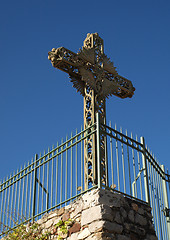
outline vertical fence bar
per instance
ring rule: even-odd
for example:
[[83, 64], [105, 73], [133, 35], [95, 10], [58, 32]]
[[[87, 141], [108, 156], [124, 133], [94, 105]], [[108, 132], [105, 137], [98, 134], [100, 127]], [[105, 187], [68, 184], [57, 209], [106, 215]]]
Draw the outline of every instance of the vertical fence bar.
[[61, 203], [63, 198], [62, 196], [62, 192], [63, 188], [62, 190], [63, 186], [63, 181], [62, 183], [63, 177], [63, 140], [62, 138], [61, 145], [61, 171], [60, 186], [61, 186], [60, 189], [60, 203]]
[[[12, 187], [12, 192], [11, 205], [10, 209], [13, 210], [13, 204], [14, 190], [14, 177], [12, 177], [12, 182], [13, 180]], [[13, 212], [11, 210], [11, 214], [9, 227], [11, 228], [11, 225], [13, 216]], [[15, 171], [14, 174], [15, 176]], [[1, 209], [1, 211], [2, 211], [2, 210]]]
[[160, 211], [162, 226], [163, 239], [167, 239], [166, 235], [167, 235], [166, 225], [165, 218], [163, 214], [164, 205], [163, 200], [162, 187], [163, 189], [162, 182], [160, 180], [160, 175], [158, 171], [157, 173], [157, 184], [159, 192], [159, 199], [160, 207]]
[[83, 135], [82, 130], [83, 132], [83, 128], [81, 125], [81, 193], [84, 189], [83, 188], [83, 140], [82, 142]]
[[70, 188], [71, 192], [70, 190], [71, 194], [71, 198], [73, 195], [73, 152], [72, 148], [74, 148], [72, 146], [73, 142], [72, 137], [73, 139], [73, 134], [71, 131], [71, 179], [70, 186], [71, 190]]
[[[4, 189], [2, 189], [3, 188], [6, 187], [4, 186], [5, 178], [3, 182], [1, 182], [1, 191], [2, 191], [2, 194], [1, 194], [1, 212], [0, 212], [0, 222], [2, 222], [3, 215], [4, 213], [3, 213], [4, 193], [5, 192]], [[3, 187], [4, 186], [4, 187]], [[2, 227], [3, 228], [3, 227]]]
[[69, 189], [67, 189], [68, 175], [68, 149], [67, 151], [68, 145], [68, 138], [66, 135], [66, 168], [65, 183], [65, 200], [66, 200], [68, 195], [67, 190]]
[[[7, 210], [7, 224], [9, 228], [9, 213], [10, 209], [9, 211], [9, 206], [11, 191], [11, 187], [9, 187], [8, 197]], [[11, 176], [12, 178], [11, 174], [10, 176], [9, 180], [10, 178], [9, 184], [10, 186], [11, 182]]]
[[24, 216], [23, 215], [23, 207], [24, 201], [23, 203], [24, 199], [24, 197], [25, 193], [24, 195], [25, 185], [25, 177], [26, 169], [25, 171], [26, 165], [25, 163], [23, 173], [24, 176], [23, 179], [22, 194], [22, 198], [21, 202], [22, 200], [21, 207], [21, 219], [24, 217], [24, 220], [26, 216]]
[[96, 136], [97, 142], [97, 171], [98, 183], [97, 181], [98, 185], [98, 188], [102, 188], [101, 175], [101, 148], [100, 150], [101, 146], [101, 142], [100, 131], [100, 117], [99, 113], [96, 114], [97, 134], [97, 138]]
[[[164, 205], [166, 209], [169, 209], [168, 196], [167, 191], [166, 182], [162, 177], [162, 185], [163, 189], [162, 187], [163, 193]], [[170, 216], [168, 217], [167, 215], [166, 219], [167, 227], [168, 237], [170, 240]], [[161, 168], [165, 174], [165, 169], [164, 165], [161, 165]], [[164, 176], [165, 178], [165, 175]]]
[[58, 193], [58, 153], [59, 149], [58, 148], [59, 144], [57, 141], [57, 151], [56, 155], [57, 153], [56, 162], [56, 205], [58, 203], [57, 199]]
[[[45, 170], [45, 166], [44, 161], [45, 163], [45, 156], [42, 160], [43, 164], [43, 165], [42, 169], [43, 167], [42, 171], [42, 184], [44, 188], [44, 178]], [[44, 210], [44, 190], [42, 187], [42, 206], [41, 207], [43, 213]], [[45, 155], [45, 150], [44, 152], [44, 157]]]
[[[118, 184], [118, 189], [120, 192], [120, 180], [119, 167], [119, 163], [118, 150], [118, 146], [117, 135], [117, 131], [116, 133], [116, 152], [117, 166], [117, 170]], [[115, 126], [115, 130], [118, 130], [116, 128], [116, 124]]]
[[28, 196], [28, 180], [29, 176], [28, 171], [29, 171], [28, 166], [29, 166], [29, 162], [28, 161], [27, 168], [27, 173], [26, 178], [27, 176], [26, 185], [26, 190], [25, 203], [25, 216], [27, 219], [27, 202], [28, 198], [27, 200]]
[[[77, 196], [78, 188], [78, 178], [77, 173], [78, 175], [77, 166], [78, 166], [77, 163], [78, 154], [77, 150], [78, 146], [77, 145], [78, 138], [77, 136], [75, 140], [76, 142], [76, 151], [75, 156], [76, 154], [75, 158], [76, 156], [76, 174], [75, 172], [76, 178], [76, 194]], [[76, 136], [77, 134], [77, 128], [76, 130]]]
[[150, 202], [149, 189], [148, 174], [147, 166], [147, 164], [146, 151], [145, 153], [146, 150], [144, 137], [141, 137], [141, 142], [143, 150], [142, 156], [142, 160], [144, 172], [144, 179], [145, 193], [146, 203], [147, 201], [150, 206]]
[[[136, 176], [136, 172], [135, 159], [134, 150], [132, 147], [132, 151], [133, 165], [133, 170], [134, 178], [134, 182], [133, 182], [135, 187], [133, 187], [133, 196], [137, 198], [137, 191]], [[131, 132], [131, 139], [133, 139], [133, 136]]]
[[[124, 159], [124, 155], [123, 144], [121, 141], [121, 145], [122, 157], [122, 161], [123, 175], [123, 181], [124, 185], [123, 183], [124, 187], [124, 193], [126, 193], [126, 185], [125, 176], [125, 172]], [[121, 135], [121, 139], [123, 142], [123, 136]], [[122, 134], [122, 129], [121, 127], [120, 131]]]
[[[129, 152], [128, 139], [129, 138], [126, 138], [127, 148], [127, 152], [128, 166], [129, 176], [129, 180], [130, 194], [132, 197], [132, 187], [131, 176], [130, 163]], [[128, 137], [128, 134], [126, 129], [126, 137]]]
[[51, 173], [51, 208], [53, 205], [53, 182], [54, 168], [54, 144], [52, 147], [52, 160]]
[[49, 164], [50, 152], [50, 148], [48, 147], [47, 162], [47, 174], [46, 178], [47, 178], [46, 182], [47, 188], [46, 186], [47, 191], [46, 202], [46, 210], [48, 210], [49, 206]]
[[14, 220], [16, 217], [16, 204], [17, 200], [18, 188], [18, 174], [19, 170], [17, 170], [15, 179], [16, 181], [15, 195], [14, 206]]
[[17, 222], [19, 222], [19, 221], [20, 213], [19, 215], [20, 207], [20, 201], [21, 189], [21, 185], [22, 177], [21, 179], [22, 173], [22, 166], [20, 169], [19, 182], [19, 190], [18, 201], [18, 205], [17, 212], [18, 210]]
[[[113, 165], [113, 150], [112, 137], [110, 137], [110, 150], [111, 164], [111, 180], [112, 178], [111, 185], [113, 189], [114, 187], [114, 174], [113, 170], [114, 172]], [[110, 127], [111, 128], [111, 120], [109, 125]], [[111, 129], [110, 131], [111, 134]]]
[[37, 166], [38, 154], [36, 154], [35, 156], [35, 160], [34, 164], [35, 162], [34, 167], [34, 177], [33, 192], [33, 201], [32, 212], [33, 222], [34, 220], [35, 212], [36, 198], [36, 194], [37, 190], [36, 192], [37, 186]]
[[[137, 151], [138, 167], [138, 169], [140, 174], [139, 178], [140, 184], [140, 190], [141, 196], [141, 200], [143, 200], [143, 195], [142, 186], [141, 173], [142, 170], [141, 169], [140, 162], [139, 151]], [[138, 139], [136, 134], [136, 140], [138, 143]], [[139, 148], [139, 145], [138, 146]]]
[[[37, 196], [38, 194], [37, 201], [37, 213], [39, 213], [39, 199], [40, 195], [39, 197], [40, 193], [40, 189], [41, 179], [40, 170], [40, 165], [39, 168], [37, 168], [38, 172], [38, 176], [37, 181], [38, 185], [37, 183], [38, 187], [38, 193]], [[39, 164], [38, 165], [42, 164], [41, 163], [41, 160], [39, 160], [38, 162]], [[40, 151], [39, 158], [41, 159], [41, 153]]]
[[32, 158], [31, 169], [31, 178], [30, 176], [31, 179], [30, 184], [30, 188], [29, 201], [29, 219], [31, 216], [31, 202], [32, 188], [32, 182], [33, 168], [33, 160]]
[[[7, 192], [7, 188], [4, 190], [5, 194], [5, 198], [3, 208], [4, 209], [3, 212], [3, 223], [6, 228], [5, 219], [6, 221], [5, 215], [6, 217], [6, 206]], [[8, 175], [5, 181], [6, 183], [5, 185], [4, 183], [4, 188], [7, 187]]]

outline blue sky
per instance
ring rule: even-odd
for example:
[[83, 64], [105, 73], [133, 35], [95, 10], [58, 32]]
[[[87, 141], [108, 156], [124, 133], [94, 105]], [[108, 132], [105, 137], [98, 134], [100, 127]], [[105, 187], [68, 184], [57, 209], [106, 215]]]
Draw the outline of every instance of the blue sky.
[[1, 111], [0, 118], [0, 180], [33, 158], [35, 153], [39, 153], [70, 133], [83, 124], [83, 99], [72, 86], [66, 73], [53, 68], [47, 57], [51, 48], [63, 46], [75, 52], [82, 46], [87, 33], [97, 32], [104, 40], [105, 52], [117, 68], [118, 73], [132, 81], [136, 90], [133, 99], [120, 99], [113, 96], [107, 102], [107, 120], [117, 124], [117, 126], [144, 137], [147, 144], [160, 162], [170, 169], [170, 159], [169, 155], [170, 143], [170, 96], [169, 92], [170, 86], [170, 1], [149, 0], [137, 1], [133, 0], [81, 1], [74, 0], [70, 1], [20, 0], [14, 1], [9, 0], [0, 2], [0, 107]]

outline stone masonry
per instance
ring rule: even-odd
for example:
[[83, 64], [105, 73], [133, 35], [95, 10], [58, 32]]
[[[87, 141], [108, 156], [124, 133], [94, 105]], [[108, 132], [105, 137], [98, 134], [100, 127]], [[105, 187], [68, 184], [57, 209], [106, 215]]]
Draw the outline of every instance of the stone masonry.
[[[78, 239], [79, 240], [126, 240], [157, 240], [154, 228], [152, 222], [151, 208], [146, 204], [126, 197], [121, 194], [112, 192], [108, 190], [99, 189], [95, 189], [85, 194], [66, 207], [54, 210], [54, 211], [44, 215], [43, 218], [37, 221], [41, 226], [43, 232], [47, 231], [51, 233], [50, 239], [56, 240], [61, 239], [74, 240]], [[55, 225], [60, 221], [70, 221], [71, 218], [71, 223], [67, 227], [67, 231], [63, 234], [60, 228]]]

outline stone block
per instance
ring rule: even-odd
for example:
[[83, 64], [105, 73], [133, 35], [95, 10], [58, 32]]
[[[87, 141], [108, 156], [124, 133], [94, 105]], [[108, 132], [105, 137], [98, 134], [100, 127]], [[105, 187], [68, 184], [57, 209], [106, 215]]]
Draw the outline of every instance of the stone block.
[[147, 234], [146, 239], [149, 240], [158, 240], [158, 239], [155, 235], [151, 235]]
[[71, 228], [69, 228], [68, 233], [69, 231], [69, 236], [73, 233], [79, 232], [81, 228], [81, 227], [80, 223], [76, 222], [75, 222]]
[[132, 203], [131, 205], [134, 211], [138, 212], [139, 207], [136, 203]]
[[147, 219], [141, 215], [140, 214], [136, 214], [135, 217], [135, 223], [140, 224], [142, 226], [148, 225], [147, 224]]
[[80, 233], [72, 233], [70, 237], [68, 237], [68, 240], [74, 240], [78, 239], [78, 234]]
[[124, 235], [118, 235], [117, 238], [117, 240], [131, 240], [131, 238]]
[[63, 222], [64, 221], [67, 221], [70, 217], [70, 213], [68, 212], [66, 213], [64, 213], [62, 217]]
[[127, 218], [127, 214], [126, 210], [122, 207], [120, 207], [120, 212], [123, 218], [126, 219]]
[[106, 221], [104, 225], [104, 229], [108, 231], [109, 232], [114, 233], [118, 233], [118, 234], [122, 233], [123, 229], [123, 226], [119, 224], [112, 222]]
[[135, 219], [135, 215], [134, 210], [130, 210], [128, 214], [128, 219], [132, 222], [134, 223]]
[[114, 221], [120, 224], [123, 223], [122, 216], [121, 218], [120, 212], [115, 212]]
[[108, 220], [112, 221], [113, 219], [112, 212], [111, 208], [106, 205], [97, 205], [99, 206], [95, 206], [85, 210], [82, 212], [81, 223], [82, 226], [86, 225], [94, 221], [101, 220], [99, 219]]
[[52, 219], [48, 220], [48, 221], [44, 223], [44, 228], [46, 229], [50, 228], [53, 224], [54, 220]]
[[48, 216], [47, 218], [48, 220], [54, 218], [58, 216], [59, 215], [55, 212], [51, 212]]
[[83, 229], [79, 234], [78, 233], [77, 239], [81, 239], [80, 240], [85, 238], [89, 236], [91, 234], [88, 228]]
[[63, 207], [62, 209], [61, 207], [58, 211], [58, 216], [62, 216], [60, 215], [64, 214], [65, 208]]
[[105, 221], [101, 220], [93, 222], [91, 224], [90, 223], [88, 227], [90, 232], [92, 233], [97, 232], [102, 230], [105, 223]]

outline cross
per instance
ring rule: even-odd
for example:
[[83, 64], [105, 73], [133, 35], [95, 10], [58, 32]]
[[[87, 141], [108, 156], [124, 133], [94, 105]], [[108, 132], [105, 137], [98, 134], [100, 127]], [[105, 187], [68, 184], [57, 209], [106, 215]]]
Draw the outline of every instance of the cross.
[[[118, 74], [114, 65], [110, 60], [104, 53], [104, 49], [103, 40], [99, 36], [97, 32], [92, 34], [88, 33], [83, 46], [77, 54], [63, 47], [57, 48], [53, 48], [48, 54], [48, 58], [51, 62], [54, 67], [59, 69], [69, 74], [69, 76], [73, 85], [77, 90], [84, 98], [84, 129], [90, 126], [96, 122], [96, 113], [99, 112], [100, 116], [100, 120], [102, 124], [106, 124], [106, 110], [105, 106], [106, 98], [113, 95], [122, 98], [132, 97], [134, 93], [135, 89], [132, 84], [131, 81], [123, 77]], [[95, 142], [96, 142], [95, 136], [91, 135], [88, 139], [85, 139], [84, 148], [84, 152], [85, 154], [84, 159], [85, 181], [85, 191], [91, 183], [93, 186], [97, 180], [97, 174], [96, 167], [97, 163], [96, 159], [97, 151]], [[101, 151], [102, 181], [107, 187], [107, 172], [106, 149], [106, 140], [104, 134], [101, 137]]]

